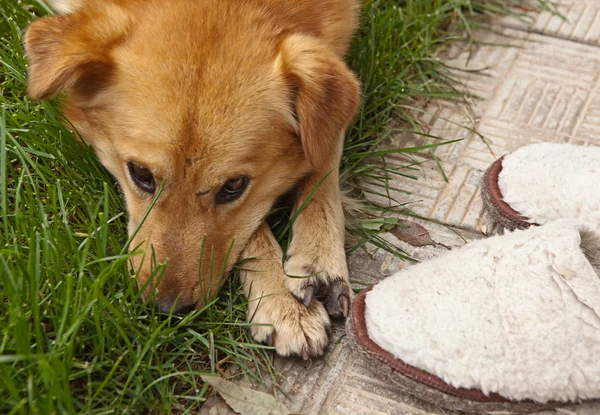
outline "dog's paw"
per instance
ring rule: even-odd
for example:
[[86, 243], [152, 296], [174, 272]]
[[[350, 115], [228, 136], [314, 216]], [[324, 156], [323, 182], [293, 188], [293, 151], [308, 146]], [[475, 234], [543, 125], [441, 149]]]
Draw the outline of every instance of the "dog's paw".
[[254, 340], [275, 347], [276, 352], [282, 356], [299, 355], [306, 361], [309, 357], [322, 356], [328, 341], [328, 332], [330, 321], [326, 311], [321, 303], [314, 301], [307, 307], [295, 300], [289, 293], [275, 295], [266, 296], [256, 300], [257, 304], [251, 304], [249, 312], [249, 320], [252, 324], [250, 330]]
[[352, 294], [348, 276], [348, 271], [344, 256], [332, 260], [323, 255], [319, 258], [309, 256], [301, 252], [289, 252], [284, 267], [286, 275], [285, 284], [295, 298], [306, 306], [313, 304], [315, 299], [322, 302], [329, 315], [336, 318], [348, 316]]

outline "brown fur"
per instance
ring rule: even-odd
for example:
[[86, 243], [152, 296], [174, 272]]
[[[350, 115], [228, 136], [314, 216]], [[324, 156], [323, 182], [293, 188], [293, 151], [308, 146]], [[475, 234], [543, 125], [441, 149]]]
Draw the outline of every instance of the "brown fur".
[[[282, 354], [321, 354], [325, 345], [323, 336], [329, 321], [321, 303], [305, 295], [310, 284], [322, 288], [326, 309], [333, 315], [340, 315], [339, 295], [350, 296], [344, 250], [343, 215], [337, 173], [344, 131], [358, 109], [359, 83], [343, 61], [357, 20], [358, 0], [54, 0], [56, 10], [67, 14], [33, 21], [24, 38], [29, 62], [29, 94], [39, 100], [65, 91], [64, 113], [86, 142], [92, 145], [103, 165], [113, 174], [121, 186], [128, 209], [130, 232], [137, 227], [153, 196], [136, 188], [127, 172], [128, 161], [147, 167], [165, 188], [131, 245], [146, 248], [146, 255], [133, 256], [133, 266], [139, 269], [139, 285], [144, 284], [151, 274], [151, 251], [159, 263], [169, 261], [161, 284], [150, 284], [146, 294], [153, 290], [162, 309], [201, 306], [215, 296], [221, 284], [220, 264], [228, 271], [242, 254], [265, 254], [275, 249], [271, 233], [261, 222], [277, 198], [295, 186], [299, 188], [297, 210], [319, 180], [331, 172], [296, 224], [285, 270], [292, 275], [307, 275], [307, 269], [317, 273], [305, 279], [287, 277], [280, 262], [244, 273], [245, 289], [252, 304], [249, 317], [260, 315], [260, 322], [273, 324], [272, 333], [279, 333], [276, 348]], [[241, 198], [229, 204], [215, 204], [215, 196], [225, 181], [240, 176], [252, 178], [248, 188]], [[258, 341], [267, 340], [264, 329], [253, 330]], [[257, 300], [274, 290], [277, 294]], [[216, 265], [211, 276], [210, 259]], [[306, 306], [294, 298], [305, 299]]]

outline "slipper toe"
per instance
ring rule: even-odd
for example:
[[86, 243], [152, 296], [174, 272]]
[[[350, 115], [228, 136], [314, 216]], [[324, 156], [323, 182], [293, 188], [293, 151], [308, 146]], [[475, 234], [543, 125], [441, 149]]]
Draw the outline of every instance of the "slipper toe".
[[540, 143], [522, 147], [494, 162], [485, 173], [482, 185], [482, 199], [491, 217], [501, 228], [514, 229], [524, 229], [532, 225], [540, 225], [563, 218], [576, 218], [587, 222], [600, 224], [600, 147], [585, 147], [568, 144]]
[[398, 376], [407, 377], [437, 392], [433, 403], [449, 409], [480, 412], [500, 410], [510, 413], [524, 412], [573, 401], [600, 398], [600, 263], [600, 234], [589, 226], [575, 220], [561, 220], [550, 224], [470, 243], [459, 250], [410, 267], [386, 279], [358, 298], [353, 306], [352, 324], [358, 342], [368, 354], [394, 368]]

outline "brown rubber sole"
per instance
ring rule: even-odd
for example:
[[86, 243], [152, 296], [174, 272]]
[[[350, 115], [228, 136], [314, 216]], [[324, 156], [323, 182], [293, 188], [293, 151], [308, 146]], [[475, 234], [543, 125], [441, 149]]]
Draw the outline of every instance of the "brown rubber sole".
[[481, 193], [485, 208], [494, 222], [499, 228], [512, 230], [519, 229], [526, 229], [532, 226], [538, 226], [537, 224], [530, 222], [528, 218], [522, 215], [505, 202], [501, 191], [498, 184], [498, 179], [503, 167], [504, 156], [494, 162], [486, 171], [483, 178], [481, 189]]
[[346, 324], [348, 335], [354, 340], [353, 344], [360, 346], [358, 349], [367, 357], [372, 365], [381, 369], [380, 373], [403, 392], [411, 395], [420, 400], [448, 410], [458, 411], [477, 414], [520, 414], [550, 409], [566, 405], [562, 403], [551, 402], [546, 404], [541, 404], [531, 401], [510, 401], [497, 394], [485, 395], [482, 391], [473, 389], [455, 388], [433, 375], [405, 363], [380, 347], [369, 337], [365, 319], [365, 297], [372, 287], [362, 291], [353, 301], [351, 315]]

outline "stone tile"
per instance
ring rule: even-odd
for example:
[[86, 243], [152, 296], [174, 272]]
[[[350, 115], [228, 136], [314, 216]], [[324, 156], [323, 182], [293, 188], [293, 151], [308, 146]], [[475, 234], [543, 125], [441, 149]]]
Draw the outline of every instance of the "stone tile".
[[577, 41], [578, 42], [596, 45], [600, 45], [600, 4], [595, 0], [573, 0], [571, 1], [562, 1], [559, 7], [559, 12], [565, 18], [546, 12], [542, 13], [536, 20], [532, 31], [543, 34]]
[[593, 93], [585, 112], [581, 118], [581, 122], [576, 126], [576, 134], [569, 140], [575, 143], [585, 145], [600, 145], [600, 94], [596, 88]]
[[378, 372], [378, 368], [370, 366], [364, 362], [362, 356], [356, 353], [343, 372], [343, 376], [335, 393], [329, 397], [321, 413], [326, 414], [390, 414], [423, 415], [442, 412], [433, 407], [420, 402], [409, 395], [400, 391], [382, 378]]
[[558, 6], [558, 14], [554, 14], [549, 12], [544, 12], [537, 14], [531, 14], [533, 24], [529, 26], [524, 22], [511, 17], [498, 19], [498, 23], [510, 28], [527, 31], [544, 35], [550, 38], [559, 38], [571, 40], [581, 44], [600, 45], [600, 4], [595, 0], [562, 0]]

